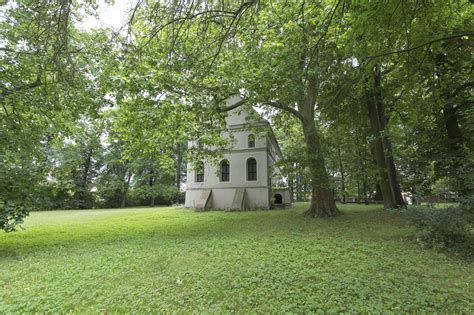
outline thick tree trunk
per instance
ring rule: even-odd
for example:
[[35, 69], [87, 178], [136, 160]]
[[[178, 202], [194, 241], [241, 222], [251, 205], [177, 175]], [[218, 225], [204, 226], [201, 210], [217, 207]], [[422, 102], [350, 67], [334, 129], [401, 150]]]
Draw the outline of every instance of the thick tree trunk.
[[386, 134], [385, 128], [387, 120], [385, 114], [385, 110], [383, 102], [383, 98], [381, 92], [381, 75], [379, 67], [375, 66], [373, 71], [374, 75], [374, 84], [370, 91], [367, 91], [367, 103], [369, 116], [372, 132], [375, 138], [374, 144], [375, 154], [379, 176], [379, 182], [383, 198], [385, 208], [400, 207], [406, 206], [402, 197], [399, 183], [397, 178], [395, 165], [392, 152], [392, 148], [390, 140]]
[[334, 216], [339, 213], [329, 184], [329, 177], [326, 170], [321, 148], [320, 137], [312, 116], [309, 116], [307, 120], [303, 122], [303, 130], [306, 146], [306, 150], [309, 168], [311, 176], [311, 182], [312, 194], [310, 208], [306, 211], [306, 215], [313, 217], [321, 217]]
[[453, 171], [452, 173], [457, 182], [458, 190], [459, 194], [466, 197], [472, 194], [474, 187], [472, 187], [472, 183], [470, 183], [465, 170], [471, 169], [473, 168], [467, 166], [469, 162], [465, 152], [463, 135], [460, 127], [456, 113], [456, 110], [448, 101], [449, 96], [443, 95], [445, 99], [445, 104], [443, 110], [443, 115], [447, 137], [452, 154], [451, 155], [451, 163]]
[[375, 138], [374, 141], [374, 154], [376, 162], [378, 174], [378, 182], [384, 205], [385, 208], [390, 208], [395, 205], [395, 201], [392, 194], [389, 180], [388, 176], [387, 169], [383, 147], [383, 143], [381, 137], [379, 136], [380, 130], [376, 111], [375, 104], [371, 98], [368, 98], [367, 102], [369, 114], [370, 121], [373, 133]]
[[385, 114], [385, 109], [382, 95], [381, 90], [381, 74], [380, 69], [376, 66], [374, 76], [374, 85], [375, 99], [377, 110], [377, 115], [380, 126], [380, 133], [382, 137], [382, 141], [387, 168], [388, 178], [390, 185], [392, 195], [395, 201], [396, 207], [402, 206], [402, 207], [406, 205], [402, 196], [400, 186], [397, 177], [391, 141], [386, 133], [386, 125], [388, 120]]
[[449, 149], [451, 152], [448, 157], [450, 166], [450, 175], [454, 178], [457, 183], [457, 190], [461, 196], [471, 196], [474, 192], [474, 185], [473, 180], [469, 178], [468, 174], [472, 173], [474, 167], [473, 162], [469, 160], [468, 155], [464, 147], [465, 139], [459, 124], [457, 111], [455, 105], [459, 105], [460, 100], [456, 97], [473, 86], [471, 82], [466, 82], [454, 90], [448, 88], [451, 84], [445, 81], [450, 80], [450, 73], [456, 70], [452, 64], [450, 58], [454, 58], [449, 53], [447, 49], [445, 53], [439, 53], [434, 56], [435, 72], [438, 83], [438, 88], [442, 100], [444, 104], [443, 109], [443, 117]]
[[443, 112], [444, 119], [447, 136], [449, 140], [451, 145], [457, 150], [461, 149], [464, 142], [462, 132], [459, 126], [455, 108], [450, 104], [449, 104], [447, 99], [449, 96], [444, 95], [445, 101]]

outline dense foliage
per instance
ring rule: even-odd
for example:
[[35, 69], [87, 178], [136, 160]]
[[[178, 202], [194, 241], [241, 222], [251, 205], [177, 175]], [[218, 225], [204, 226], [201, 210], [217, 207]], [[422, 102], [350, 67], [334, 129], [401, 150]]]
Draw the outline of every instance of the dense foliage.
[[474, 251], [474, 236], [472, 232], [474, 224], [474, 212], [472, 204], [464, 204], [442, 208], [423, 206], [413, 207], [404, 212], [410, 222], [417, 227], [418, 231], [417, 239], [425, 246], [429, 248], [435, 248], [439, 249], [448, 248], [454, 249], [463, 254], [471, 255]]

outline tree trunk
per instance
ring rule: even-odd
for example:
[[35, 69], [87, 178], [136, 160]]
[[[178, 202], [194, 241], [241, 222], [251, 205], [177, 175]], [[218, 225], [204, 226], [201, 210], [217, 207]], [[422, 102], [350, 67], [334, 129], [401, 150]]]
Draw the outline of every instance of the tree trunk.
[[460, 86], [453, 91], [447, 87], [451, 85], [446, 81], [450, 80], [450, 72], [454, 71], [454, 67], [451, 63], [449, 54], [447, 53], [439, 53], [434, 56], [435, 72], [437, 79], [437, 84], [443, 104], [443, 117], [448, 143], [448, 147], [451, 152], [448, 157], [450, 165], [450, 174], [455, 180], [457, 185], [456, 189], [460, 195], [466, 197], [472, 195], [474, 189], [472, 180], [469, 179], [467, 175], [471, 173], [473, 166], [468, 157], [468, 153], [464, 147], [465, 139], [459, 124], [458, 117], [454, 105], [459, 105], [459, 100], [456, 96], [472, 85], [468, 82]]
[[341, 153], [339, 145], [337, 148], [338, 159], [341, 176], [341, 192], [342, 198], [341, 200], [344, 205], [346, 203], [345, 186], [345, 182], [344, 169], [343, 167]]
[[364, 204], [368, 205], [369, 204], [368, 193], [368, 188], [367, 181], [364, 177], [362, 188], [363, 190], [364, 200]]
[[87, 198], [88, 182], [89, 176], [89, 172], [91, 167], [92, 161], [92, 154], [93, 152], [91, 148], [87, 152], [86, 158], [84, 161], [83, 168], [83, 172], [81, 177], [80, 186], [79, 184], [78, 204], [79, 208], [83, 209], [88, 208], [88, 205], [86, 200]]
[[288, 184], [290, 199], [292, 202], [294, 199], [294, 191], [295, 193], [294, 186], [294, 180], [293, 176], [289, 175], [288, 178]]
[[176, 149], [177, 152], [175, 153], [177, 154], [176, 161], [176, 186], [179, 192], [181, 187], [182, 171], [182, 159], [183, 161], [182, 147], [181, 143], [178, 143]]
[[362, 199], [360, 185], [360, 181], [361, 180], [357, 179], [357, 202], [359, 205]]
[[443, 115], [449, 146], [452, 153], [450, 157], [452, 165], [452, 175], [455, 179], [457, 183], [457, 189], [460, 195], [466, 197], [472, 194], [474, 188], [466, 175], [473, 172], [465, 171], [473, 168], [468, 167], [469, 163], [464, 146], [464, 141], [463, 136], [456, 113], [456, 110], [448, 101], [449, 96], [444, 93], [445, 103], [443, 110]]
[[399, 183], [396, 174], [396, 170], [392, 152], [392, 148], [390, 140], [385, 132], [386, 124], [387, 120], [385, 115], [385, 111], [381, 89], [381, 73], [379, 67], [375, 66], [373, 70], [374, 78], [374, 83], [373, 88], [367, 91], [367, 104], [372, 132], [375, 138], [375, 154], [379, 175], [379, 181], [385, 208], [400, 207], [406, 206], [402, 197]]
[[367, 102], [369, 113], [370, 122], [372, 127], [372, 131], [375, 137], [374, 142], [374, 154], [376, 162], [378, 174], [378, 182], [384, 205], [385, 208], [390, 208], [395, 205], [395, 201], [391, 192], [390, 183], [388, 177], [387, 169], [384, 152], [383, 151], [383, 146], [381, 137], [379, 135], [380, 131], [376, 112], [375, 104], [372, 99], [373, 98], [368, 98]]
[[379, 181], [376, 181], [375, 186], [375, 195], [373, 197], [374, 200], [378, 202], [378, 201], [382, 201], [383, 203], [383, 196], [381, 190], [381, 189]]
[[152, 170], [150, 170], [150, 174], [149, 183], [151, 193], [150, 200], [150, 207], [153, 207], [155, 204], [155, 197], [152, 187], [153, 189], [154, 183], [154, 171]]
[[375, 67], [374, 76], [374, 89], [375, 99], [377, 110], [377, 115], [380, 126], [380, 131], [382, 138], [384, 152], [387, 168], [388, 177], [392, 194], [395, 201], [395, 207], [402, 207], [406, 205], [402, 196], [400, 186], [397, 177], [395, 163], [393, 158], [393, 154], [392, 145], [390, 140], [386, 132], [386, 125], [388, 120], [385, 114], [385, 110], [381, 88], [381, 73], [379, 67]]
[[303, 201], [302, 193], [301, 176], [299, 173], [297, 176], [296, 183], [297, 202], [298, 201]]
[[312, 194], [310, 207], [305, 214], [311, 217], [321, 217], [334, 216], [339, 213], [329, 184], [329, 177], [326, 170], [324, 160], [321, 149], [320, 137], [313, 119], [313, 116], [309, 116], [303, 123], [303, 130], [306, 146], [306, 150], [311, 179]]
[[367, 168], [367, 148], [365, 144], [364, 143], [364, 148], [363, 155], [359, 157], [362, 159], [360, 160], [361, 164], [362, 176], [362, 190], [364, 201], [364, 202], [367, 206], [369, 204], [368, 193], [368, 187]]
[[178, 204], [180, 201], [180, 196], [182, 177], [183, 151], [183, 147], [182, 143], [178, 142], [176, 148], [176, 185], [177, 191], [175, 199], [175, 203]]
[[120, 207], [123, 208], [126, 206], [127, 196], [128, 190], [129, 188], [132, 175], [131, 171], [130, 173], [129, 171], [127, 175], [127, 179], [124, 183], [124, 186], [122, 190], [122, 194], [121, 203]]
[[443, 110], [444, 121], [448, 139], [449, 139], [450, 145], [457, 150], [461, 149], [464, 142], [462, 132], [459, 126], [455, 108], [450, 104], [449, 104], [448, 98], [450, 97], [443, 94], [444, 99], [445, 103]]

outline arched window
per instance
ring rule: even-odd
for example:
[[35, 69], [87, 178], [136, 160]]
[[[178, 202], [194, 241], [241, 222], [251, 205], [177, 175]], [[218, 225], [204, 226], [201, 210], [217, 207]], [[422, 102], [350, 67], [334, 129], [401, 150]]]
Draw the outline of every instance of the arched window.
[[199, 161], [196, 167], [195, 174], [196, 174], [195, 179], [196, 182], [203, 182], [204, 180], [204, 163]]
[[221, 181], [225, 182], [229, 181], [230, 177], [230, 165], [228, 160], [222, 160], [220, 164], [220, 170], [221, 172], [220, 177]]
[[253, 181], [257, 180], [257, 162], [255, 158], [249, 158], [247, 161], [247, 180], [249, 181]]
[[248, 137], [248, 147], [251, 148], [255, 147], [255, 135], [251, 134]]

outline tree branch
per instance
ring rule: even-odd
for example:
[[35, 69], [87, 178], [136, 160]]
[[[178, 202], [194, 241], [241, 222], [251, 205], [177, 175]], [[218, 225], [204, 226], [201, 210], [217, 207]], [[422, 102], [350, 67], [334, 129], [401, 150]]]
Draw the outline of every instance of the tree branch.
[[[300, 120], [303, 121], [304, 118], [301, 113], [297, 111], [297, 110], [286, 105], [278, 101], [267, 101], [260, 104], [265, 105], [285, 111], [295, 116]], [[241, 98], [240, 100], [223, 108], [219, 108], [218, 111], [221, 112], [226, 112], [237, 108], [245, 104], [248, 100], [244, 98]]]
[[376, 55], [368, 56], [364, 59], [368, 61], [372, 61], [372, 60], [377, 58], [394, 54], [399, 54], [409, 52], [423, 47], [438, 42], [454, 39], [466, 36], [474, 36], [474, 32], [464, 32], [466, 33], [462, 33], [454, 35], [444, 37], [432, 40], [418, 45], [413, 47], [398, 50], [384, 53]]
[[237, 102], [233, 104], [227, 106], [223, 108], [219, 108], [218, 111], [221, 112], [226, 112], [234, 109], [239, 107], [243, 105], [247, 102], [247, 99], [243, 99], [243, 98]]
[[19, 86], [14, 87], [10, 89], [4, 88], [2, 92], [0, 92], [0, 102], [2, 101], [4, 97], [18, 91], [22, 91], [32, 89], [42, 85], [41, 79], [39, 74], [38, 74], [36, 79], [34, 82]]
[[262, 104], [270, 106], [287, 112], [295, 116], [296, 117], [301, 121], [305, 120], [304, 119], [303, 115], [300, 112], [293, 108], [281, 103], [278, 101], [269, 101], [262, 103]]

